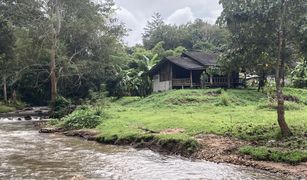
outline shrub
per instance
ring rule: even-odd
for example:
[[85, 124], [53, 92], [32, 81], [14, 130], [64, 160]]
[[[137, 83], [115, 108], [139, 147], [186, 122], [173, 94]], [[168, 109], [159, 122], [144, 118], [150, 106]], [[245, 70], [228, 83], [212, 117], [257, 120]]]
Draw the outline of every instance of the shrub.
[[78, 129], [89, 128], [89, 129], [97, 127], [101, 122], [102, 114], [100, 111], [97, 111], [87, 108], [83, 109], [79, 109], [75, 111], [69, 115], [63, 118], [62, 119], [63, 122], [62, 122], [61, 126], [67, 129]]
[[71, 104], [70, 100], [66, 99], [65, 97], [59, 96], [56, 98], [56, 100], [53, 105], [55, 111], [58, 111], [69, 106]]

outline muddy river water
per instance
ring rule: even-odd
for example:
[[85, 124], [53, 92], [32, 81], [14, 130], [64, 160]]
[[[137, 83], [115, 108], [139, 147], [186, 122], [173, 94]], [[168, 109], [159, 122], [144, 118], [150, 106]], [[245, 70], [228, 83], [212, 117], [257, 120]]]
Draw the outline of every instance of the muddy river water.
[[286, 178], [281, 176], [253, 169], [225, 164], [217, 164], [204, 161], [192, 161], [188, 159], [172, 156], [166, 156], [147, 150], [138, 150], [128, 147], [121, 147], [117, 146], [103, 145], [93, 142], [89, 142], [76, 138], [70, 138], [59, 135], [51, 134], [39, 134], [31, 122], [4, 119], [0, 119], [0, 180], [33, 179], [42, 180], [55, 179], [71, 179], [71, 177], [79, 175], [88, 179], [138, 179], [142, 180], [153, 179], [249, 179], [259, 179], [264, 180], [281, 179]]

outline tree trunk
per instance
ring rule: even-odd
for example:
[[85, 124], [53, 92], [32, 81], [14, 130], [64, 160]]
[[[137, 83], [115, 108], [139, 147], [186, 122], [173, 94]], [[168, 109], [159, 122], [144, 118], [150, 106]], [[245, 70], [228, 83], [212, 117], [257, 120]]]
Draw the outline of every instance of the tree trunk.
[[14, 88], [12, 95], [12, 100], [15, 104], [17, 101], [17, 94], [15, 89]]
[[56, 68], [56, 44], [55, 40], [56, 42], [55, 36], [53, 40], [54, 41], [51, 49], [51, 61], [50, 65], [51, 79], [51, 103], [54, 103], [56, 99], [57, 95], [57, 85]]
[[244, 72], [244, 88], [247, 89], [247, 74], [248, 73]]
[[57, 96], [57, 83], [56, 64], [56, 58], [57, 48], [58, 36], [60, 32], [61, 28], [61, 20], [60, 5], [60, 1], [58, 0], [54, 0], [52, 1], [51, 16], [52, 25], [51, 34], [51, 42], [52, 42], [50, 62], [50, 73], [51, 79], [50, 77], [51, 83], [51, 101], [52, 105], [56, 100]]
[[4, 102], [7, 102], [8, 101], [7, 92], [7, 79], [5, 74], [3, 77], [3, 90]]
[[[281, 65], [283, 68], [282, 67], [280, 74], [281, 72], [281, 78], [282, 82], [281, 86], [284, 87], [285, 87], [285, 62], [286, 58], [285, 54], [286, 50], [286, 39], [283, 37], [282, 39], [282, 43], [281, 47], [282, 51], [281, 56]], [[284, 36], [285, 29], [283, 27], [283, 31], [282, 32], [284, 33], [281, 35]]]
[[284, 27], [284, 23], [285, 7], [284, 0], [282, 0], [282, 13], [279, 30], [278, 35], [278, 51], [276, 67], [276, 75], [275, 79], [276, 83], [276, 89], [277, 107], [277, 111], [278, 123], [280, 127], [282, 136], [287, 137], [292, 135], [291, 131], [286, 122], [285, 117], [284, 100], [281, 79], [282, 81], [282, 75], [284, 72], [284, 63], [283, 63], [285, 56], [284, 57], [285, 50]]

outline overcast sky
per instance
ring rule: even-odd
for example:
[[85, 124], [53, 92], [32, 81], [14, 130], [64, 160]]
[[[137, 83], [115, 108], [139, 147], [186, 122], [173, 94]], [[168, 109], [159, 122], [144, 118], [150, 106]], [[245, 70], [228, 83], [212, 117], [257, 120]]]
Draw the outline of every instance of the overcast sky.
[[116, 4], [119, 9], [117, 12], [117, 16], [119, 20], [126, 24], [126, 27], [130, 29], [129, 36], [125, 38], [125, 42], [126, 42], [130, 45], [134, 45], [142, 42], [141, 37], [143, 30], [146, 25], [147, 21], [150, 20], [152, 15], [156, 12], [160, 13], [167, 23], [180, 25], [194, 20], [194, 19], [199, 18], [206, 20], [208, 22], [213, 24], [222, 11], [222, 7], [218, 3], [219, 0], [115, 0]]

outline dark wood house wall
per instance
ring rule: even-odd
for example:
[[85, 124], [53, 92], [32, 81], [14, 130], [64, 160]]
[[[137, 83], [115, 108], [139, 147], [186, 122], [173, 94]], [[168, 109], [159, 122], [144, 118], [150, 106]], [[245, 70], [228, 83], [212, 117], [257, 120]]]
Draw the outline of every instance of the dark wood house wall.
[[159, 72], [160, 78], [160, 82], [167, 81], [171, 81], [172, 77], [172, 64], [170, 62], [166, 62], [164, 66], [162, 66]]

